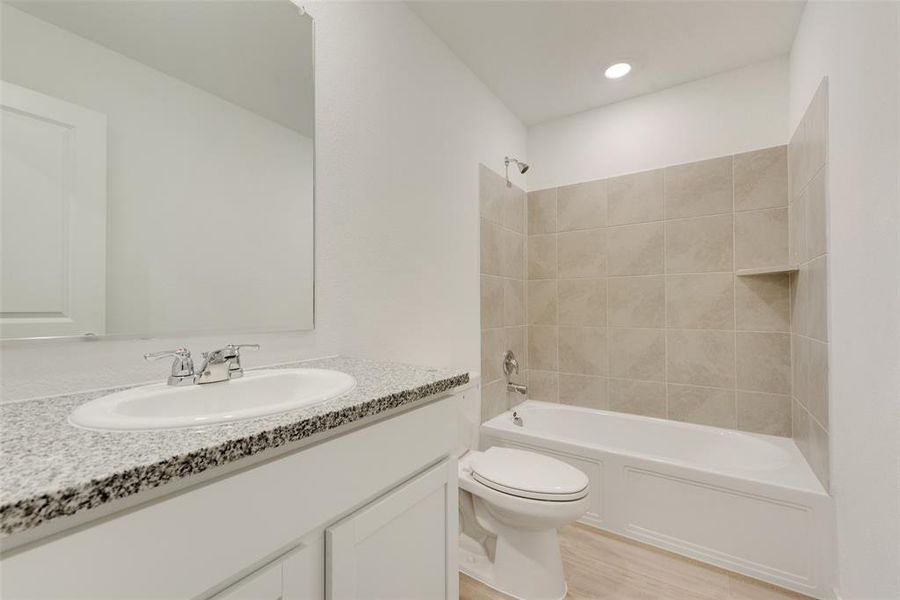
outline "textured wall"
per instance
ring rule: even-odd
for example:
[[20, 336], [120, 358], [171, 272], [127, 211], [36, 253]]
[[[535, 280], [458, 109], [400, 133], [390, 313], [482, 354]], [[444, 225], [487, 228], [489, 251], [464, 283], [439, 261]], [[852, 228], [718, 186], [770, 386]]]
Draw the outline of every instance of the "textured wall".
[[789, 279], [786, 274], [738, 277], [737, 270], [785, 265], [788, 259], [787, 156], [783, 146], [528, 193], [527, 302], [529, 386], [533, 398], [785, 436], [791, 435]]

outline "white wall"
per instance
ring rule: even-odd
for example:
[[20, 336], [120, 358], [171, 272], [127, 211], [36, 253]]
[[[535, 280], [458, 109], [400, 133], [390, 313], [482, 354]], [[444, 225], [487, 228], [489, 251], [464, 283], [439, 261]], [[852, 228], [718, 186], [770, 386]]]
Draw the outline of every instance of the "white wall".
[[[312, 327], [313, 271], [312, 140], [295, 131], [7, 5], [3, 3], [3, 79], [107, 115], [108, 126], [107, 306], [105, 334], [155, 334], [183, 331], [217, 331], [227, 327], [243, 330], [294, 330]], [[235, 282], [234, 271], [245, 273], [243, 282]]]
[[838, 569], [840, 596], [847, 600], [900, 598], [900, 178], [900, 4], [893, 2], [828, 2], [816, 0], [808, 2], [790, 57], [790, 132], [796, 127], [821, 78], [829, 78], [829, 270], [828, 277], [830, 350], [829, 354], [831, 482], [836, 504]]
[[402, 2], [381, 3], [315, 3], [307, 6], [315, 21], [317, 95], [316, 330], [308, 333], [135, 341], [66, 342], [40, 345], [8, 343], [3, 346], [2, 397], [12, 399], [163, 378], [166, 365], [144, 365], [140, 353], [183, 343], [199, 351], [227, 341], [260, 341], [264, 349], [247, 357], [246, 364], [257, 365], [335, 353], [479, 369], [478, 162], [502, 173], [504, 154], [526, 155], [525, 128]]
[[787, 58], [781, 58], [735, 70], [531, 127], [528, 132], [528, 154], [532, 168], [528, 176], [528, 190], [535, 190], [592, 180], [778, 145], [786, 143], [787, 103]]

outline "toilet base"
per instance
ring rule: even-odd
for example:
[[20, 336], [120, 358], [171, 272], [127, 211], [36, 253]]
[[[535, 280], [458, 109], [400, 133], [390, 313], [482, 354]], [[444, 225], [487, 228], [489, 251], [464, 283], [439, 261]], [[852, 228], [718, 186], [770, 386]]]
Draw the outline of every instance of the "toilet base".
[[520, 600], [560, 600], [566, 596], [567, 591], [556, 529], [533, 531], [514, 530], [506, 527], [497, 537], [497, 544], [493, 562], [481, 546], [463, 534], [460, 541], [459, 570], [465, 574], [498, 591]]
[[460, 510], [460, 571], [501, 592], [520, 600], [561, 600], [567, 593], [557, 529], [575, 521], [585, 513], [590, 502], [587, 487], [582, 490], [583, 495], [577, 499], [561, 501], [528, 498], [496, 490], [475, 480], [472, 473], [471, 461], [481, 455], [473, 452], [462, 459], [459, 466]]

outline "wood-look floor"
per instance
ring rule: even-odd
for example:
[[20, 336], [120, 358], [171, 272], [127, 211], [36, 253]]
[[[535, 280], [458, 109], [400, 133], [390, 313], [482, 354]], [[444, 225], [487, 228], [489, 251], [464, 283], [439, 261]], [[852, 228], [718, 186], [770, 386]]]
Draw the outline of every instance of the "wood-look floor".
[[[805, 599], [809, 597], [785, 590], [736, 574], [579, 524], [574, 524], [560, 530], [560, 542], [568, 586], [568, 600], [774, 600]], [[464, 575], [460, 575], [460, 600], [508, 600], [508, 597]]]

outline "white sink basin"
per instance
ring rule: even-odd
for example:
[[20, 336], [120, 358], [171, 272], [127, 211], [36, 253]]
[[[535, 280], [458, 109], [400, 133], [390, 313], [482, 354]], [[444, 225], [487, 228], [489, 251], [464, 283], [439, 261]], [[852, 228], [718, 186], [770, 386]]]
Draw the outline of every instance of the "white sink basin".
[[356, 385], [356, 380], [350, 375], [337, 371], [317, 369], [273, 369], [245, 372], [243, 377], [225, 382], [177, 387], [169, 386], [163, 383], [134, 388], [95, 399], [76, 408], [69, 416], [69, 422], [75, 426], [99, 430], [151, 430], [180, 428], [230, 422], [279, 413], [313, 405], [335, 398], [352, 390]]

